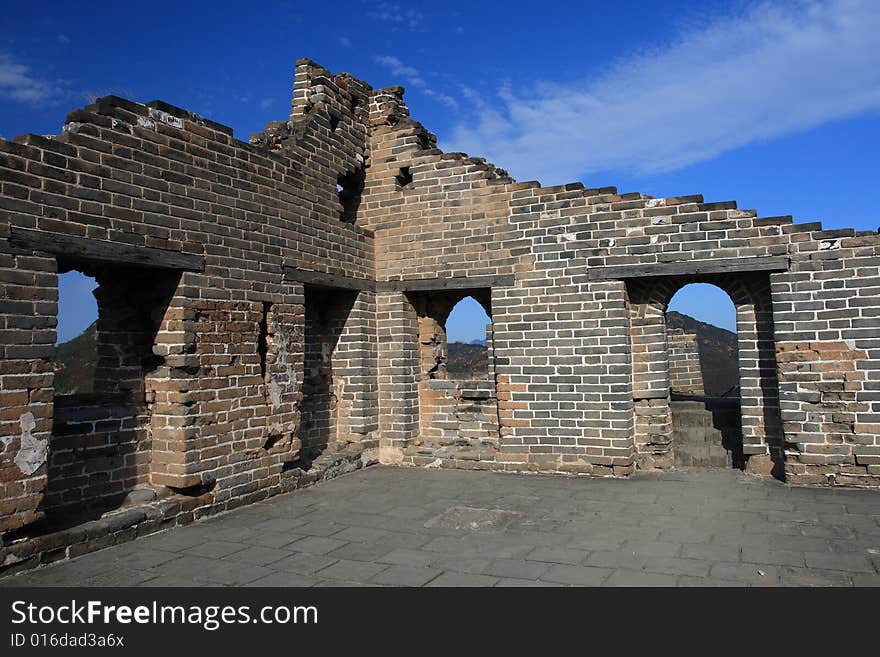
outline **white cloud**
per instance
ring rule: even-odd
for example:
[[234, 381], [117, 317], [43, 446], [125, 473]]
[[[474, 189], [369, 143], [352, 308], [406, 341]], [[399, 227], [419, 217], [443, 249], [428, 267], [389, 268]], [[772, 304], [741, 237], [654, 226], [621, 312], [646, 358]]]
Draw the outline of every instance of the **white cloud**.
[[259, 106], [262, 110], [266, 110], [274, 104], [274, 99], [269, 97], [260, 100]]
[[422, 14], [416, 10], [410, 9], [405, 10], [399, 5], [387, 2], [379, 2], [373, 11], [366, 12], [367, 17], [377, 21], [388, 23], [397, 26], [404, 26], [411, 30], [416, 30], [419, 26], [423, 18]]
[[413, 67], [405, 65], [399, 58], [392, 56], [376, 56], [372, 59], [377, 63], [389, 69], [391, 75], [404, 81], [413, 87], [423, 89], [427, 87], [427, 84], [420, 74], [418, 70]]
[[66, 93], [63, 83], [42, 79], [34, 75], [29, 67], [21, 63], [6, 53], [0, 53], [0, 99], [5, 99], [34, 104], [43, 103], [59, 99]]
[[337, 42], [344, 47], [348, 48], [352, 46], [352, 40], [348, 37], [344, 36], [340, 36], [338, 37], [337, 38]]
[[459, 106], [458, 102], [452, 96], [425, 88], [424, 93], [433, 98], [446, 105], [453, 110], [457, 110]]
[[459, 105], [455, 98], [447, 94], [435, 90], [431, 88], [416, 68], [404, 64], [398, 57], [387, 56], [374, 56], [374, 61], [379, 64], [389, 69], [392, 76], [405, 83], [409, 86], [438, 101], [446, 105], [453, 110], [457, 110]]
[[798, 0], [750, 4], [740, 15], [718, 17], [699, 29], [686, 31], [676, 41], [615, 63], [603, 78], [569, 83], [536, 82], [529, 90], [504, 88], [474, 105], [475, 120], [455, 126], [447, 149], [487, 156], [522, 179], [539, 177], [546, 185], [570, 181], [598, 171], [625, 169], [641, 173], [659, 172], [683, 167], [747, 144], [801, 131], [830, 121], [880, 109], [880, 68], [876, 54], [880, 51], [880, 13], [874, 0]]

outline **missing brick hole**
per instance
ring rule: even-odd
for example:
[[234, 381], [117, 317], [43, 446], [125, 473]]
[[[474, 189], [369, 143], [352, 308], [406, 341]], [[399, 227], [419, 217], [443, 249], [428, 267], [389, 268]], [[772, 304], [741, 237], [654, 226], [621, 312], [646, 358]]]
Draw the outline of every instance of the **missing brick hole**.
[[339, 125], [341, 120], [341, 116], [335, 112], [331, 111], [330, 110], [329, 115], [330, 128], [332, 132], [336, 131]]
[[413, 182], [413, 178], [410, 167], [401, 167], [398, 174], [394, 177], [397, 183], [399, 189], [403, 189], [409, 185]]
[[282, 439], [283, 435], [281, 434], [272, 434], [268, 436], [262, 448], [266, 451], [270, 450]]
[[141, 364], [145, 371], [154, 371], [165, 364], [165, 357], [160, 355], [150, 354], [141, 359]]
[[341, 174], [338, 176], [336, 189], [341, 208], [340, 215], [340, 221], [347, 223], [355, 223], [359, 206], [361, 202], [361, 196], [364, 188], [365, 172], [362, 168], [354, 171]]
[[301, 458], [296, 460], [284, 462], [282, 465], [282, 472], [286, 472], [297, 469], [306, 472], [310, 470], [312, 466], [312, 461], [305, 458]]
[[261, 319], [259, 323], [258, 348], [258, 352], [260, 360], [261, 377], [265, 378], [267, 370], [268, 340], [268, 319], [272, 306], [271, 302], [263, 302], [262, 309]]
[[170, 490], [177, 494], [189, 497], [198, 497], [206, 494], [212, 491], [216, 486], [216, 480], [205, 482], [186, 487], [176, 487], [168, 486], [169, 490]]

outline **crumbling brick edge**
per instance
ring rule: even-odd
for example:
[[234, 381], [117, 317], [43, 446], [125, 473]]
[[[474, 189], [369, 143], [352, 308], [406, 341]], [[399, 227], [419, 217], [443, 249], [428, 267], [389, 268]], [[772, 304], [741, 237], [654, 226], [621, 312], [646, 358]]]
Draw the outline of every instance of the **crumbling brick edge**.
[[257, 490], [251, 493], [215, 503], [211, 492], [196, 496], [176, 495], [137, 507], [122, 509], [97, 519], [55, 532], [31, 537], [8, 545], [0, 546], [0, 580], [7, 580], [17, 574], [80, 556], [210, 517], [281, 494], [286, 494], [379, 463], [374, 449], [355, 449], [321, 455], [308, 470], [293, 468], [285, 473], [278, 485]]

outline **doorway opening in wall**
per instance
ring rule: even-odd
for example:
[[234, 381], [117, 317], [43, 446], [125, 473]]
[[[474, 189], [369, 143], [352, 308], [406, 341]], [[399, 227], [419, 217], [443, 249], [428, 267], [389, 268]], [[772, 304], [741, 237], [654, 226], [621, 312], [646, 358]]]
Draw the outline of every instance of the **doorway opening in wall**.
[[715, 285], [704, 283], [690, 283], [680, 288], [669, 302], [665, 316], [670, 404], [675, 466], [744, 468], [736, 315], [736, 309], [728, 294]]
[[437, 290], [406, 293], [417, 317], [419, 369], [418, 376], [418, 435], [411, 444], [419, 450], [443, 450], [432, 454], [441, 460], [461, 450], [471, 458], [477, 453], [488, 453], [496, 451], [500, 443], [500, 424], [495, 373], [494, 342], [490, 288], [475, 288], [464, 290]]
[[484, 379], [489, 377], [489, 352], [488, 337], [491, 331], [492, 320], [482, 305], [470, 295], [459, 301], [452, 309], [445, 323], [447, 346], [447, 372], [450, 379], [455, 380]]
[[153, 353], [157, 335], [181, 273], [164, 269], [114, 265], [77, 258], [58, 257], [58, 343], [56, 352], [52, 435], [49, 448], [48, 477], [44, 505], [49, 523], [58, 524], [95, 517], [125, 504], [134, 489], [148, 488], [151, 441], [149, 380], [165, 361]]
[[98, 313], [97, 302], [93, 293], [98, 284], [94, 277], [88, 276], [80, 271], [73, 269], [58, 276], [58, 308], [54, 385], [55, 395], [64, 395], [93, 392], [97, 354], [96, 337]]
[[304, 368], [300, 427], [301, 449], [301, 458], [289, 466], [308, 469], [313, 461], [332, 445], [349, 434], [348, 423], [351, 398], [344, 388], [343, 374], [351, 367], [350, 359], [355, 357], [340, 347], [340, 339], [343, 335], [353, 307], [357, 298], [357, 291], [315, 286], [305, 286]]

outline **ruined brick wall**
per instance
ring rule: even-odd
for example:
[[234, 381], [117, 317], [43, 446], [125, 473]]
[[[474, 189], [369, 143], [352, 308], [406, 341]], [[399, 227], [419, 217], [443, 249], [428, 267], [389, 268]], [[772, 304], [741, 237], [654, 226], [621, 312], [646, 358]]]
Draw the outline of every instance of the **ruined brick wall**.
[[415, 465], [455, 465], [453, 461], [464, 461], [479, 462], [497, 451], [499, 442], [498, 403], [494, 381], [468, 380], [459, 381], [431, 379], [423, 382], [420, 388], [420, 432], [406, 452], [407, 460]]
[[[211, 486], [217, 505], [254, 499], [282, 486], [282, 463], [298, 458], [303, 348], [304, 299], [301, 285], [285, 280], [285, 266], [369, 280], [374, 279], [372, 233], [344, 219], [336, 186], [340, 175], [363, 168], [367, 150], [364, 114], [370, 89], [361, 83], [351, 90], [323, 85], [321, 68], [305, 61], [298, 64], [296, 95], [307, 99], [281, 131], [268, 131], [249, 144], [233, 139], [229, 129], [163, 103], [139, 104], [111, 97], [70, 114], [62, 134], [50, 139], [29, 135], [0, 143], [0, 178], [2, 185], [0, 248], [4, 324], [2, 392], [4, 413], [2, 465], [4, 492], [0, 528], [10, 530], [34, 520], [45, 509], [46, 457], [53, 418], [51, 377], [59, 263], [67, 255], [61, 247], [52, 252], [28, 246], [23, 229], [46, 235], [72, 236], [90, 242], [201, 256], [205, 265], [201, 271], [183, 270], [166, 310], [156, 319], [152, 366], [133, 377], [132, 399], [149, 410], [149, 483], [181, 490]], [[267, 303], [272, 308], [270, 349], [261, 355], [261, 328]], [[357, 439], [367, 440], [376, 423], [361, 403]], [[363, 390], [370, 389], [370, 371], [353, 372]], [[126, 441], [123, 431], [111, 438], [119, 450]], [[370, 355], [360, 355], [360, 367], [369, 366]], [[141, 277], [141, 284], [148, 288], [151, 277]], [[369, 333], [371, 318], [360, 322]], [[122, 366], [110, 367], [117, 379]]]
[[[433, 136], [409, 118], [399, 87], [377, 91], [371, 108], [372, 162], [367, 177], [366, 223], [376, 234], [378, 285], [394, 283], [394, 290], [423, 289], [430, 278], [441, 293], [450, 278], [488, 277], [493, 311], [501, 441], [496, 455], [487, 455], [480, 468], [624, 474], [634, 468], [672, 465], [669, 361], [665, 330], [665, 308], [676, 290], [690, 282], [712, 282], [727, 291], [736, 305], [745, 457], [756, 463], [773, 461], [797, 480], [816, 482], [851, 473], [847, 481], [875, 482], [877, 396], [872, 360], [876, 359], [876, 234], [822, 230], [819, 224], [794, 224], [789, 217], [759, 218], [754, 210], [738, 210], [734, 202], [706, 203], [701, 196], [655, 198], [636, 193], [619, 194], [615, 188], [587, 189], [579, 184], [548, 188], [511, 181], [504, 172], [476, 158], [436, 150]], [[403, 419], [386, 436], [386, 459], [396, 462], [418, 434], [418, 330], [404, 294], [390, 290], [380, 301], [380, 403]], [[785, 343], [822, 342], [821, 334], [833, 341], [849, 340], [849, 355], [829, 344], [831, 359], [794, 382], [789, 371], [804, 372], [804, 365], [787, 365], [788, 359], [808, 357]]]
[[[664, 317], [670, 297], [690, 282], [712, 282], [728, 292], [737, 309], [744, 454], [751, 464], [771, 459], [795, 482], [878, 484], [880, 449], [878, 237], [739, 210], [733, 202], [707, 203], [699, 196], [658, 198], [575, 184], [551, 187], [515, 182], [503, 171], [479, 158], [437, 150], [435, 137], [410, 117], [399, 86], [376, 90], [347, 74], [335, 75], [309, 60], [298, 61], [290, 116], [243, 143], [228, 128], [160, 102], [143, 105], [111, 96], [70, 114], [62, 134], [50, 139], [29, 135], [0, 143], [0, 347], [1, 531], [16, 529], [37, 519], [46, 509], [47, 474], [56, 478], [65, 453], [83, 434], [69, 424], [78, 407], [65, 405], [54, 466], [46, 469], [53, 433], [52, 367], [58, 272], [81, 266], [153, 267], [176, 277], [166, 300], [150, 300], [141, 341], [151, 354], [135, 364], [106, 360], [104, 380], [124, 382], [136, 436], [133, 463], [104, 470], [88, 455], [55, 483], [88, 499], [99, 486], [73, 484], [77, 467], [127, 482], [162, 487], [210, 495], [217, 509], [280, 491], [299, 475], [302, 412], [323, 394], [303, 385], [307, 358], [314, 358], [307, 327], [311, 288], [344, 290], [352, 299], [334, 328], [326, 402], [333, 395], [334, 413], [310, 441], [349, 452], [376, 447], [387, 463], [436, 463], [437, 453], [413, 453], [432, 406], [419, 400], [431, 379], [424, 370], [417, 295], [436, 300], [451, 292], [481, 294], [493, 317], [494, 376], [498, 440], [472, 460], [449, 458], [445, 466], [623, 475], [638, 467], [664, 467], [672, 462], [669, 397], [670, 368]], [[121, 430], [100, 439], [123, 454], [130, 437]], [[490, 402], [479, 402], [480, 425], [491, 426]]]
[[666, 334], [668, 354], [669, 380], [670, 390], [675, 393], [694, 395], [704, 395], [705, 391], [699, 356], [699, 347], [696, 334], [687, 332], [681, 329], [668, 329]]
[[399, 86], [375, 91], [370, 109], [370, 165], [366, 179], [363, 206], [363, 225], [377, 233], [376, 248], [377, 280], [396, 280], [404, 278], [492, 275], [512, 273], [521, 253], [512, 252], [517, 246], [517, 234], [507, 220], [510, 193], [507, 174], [479, 158], [469, 158], [463, 153], [444, 153], [435, 147], [437, 139], [418, 123], [410, 119]]
[[[3, 322], [0, 344], [0, 442], [0, 532], [14, 530], [42, 518], [44, 514], [43, 501], [47, 478], [46, 462], [53, 418], [53, 369], [51, 363], [54, 353], [56, 313], [55, 259], [12, 246], [0, 233], [0, 316]], [[0, 163], [12, 163], [18, 172], [25, 166], [0, 150]], [[8, 198], [4, 182], [2, 206], [14, 205], [15, 199]]]

